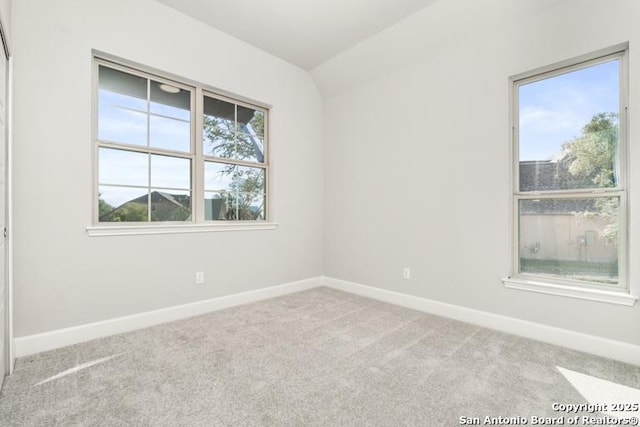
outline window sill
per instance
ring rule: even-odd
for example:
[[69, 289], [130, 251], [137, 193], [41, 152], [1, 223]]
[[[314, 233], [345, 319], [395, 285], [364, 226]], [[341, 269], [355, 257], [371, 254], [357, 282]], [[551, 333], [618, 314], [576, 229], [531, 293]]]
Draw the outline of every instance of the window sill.
[[234, 222], [229, 223], [215, 224], [173, 224], [151, 225], [111, 225], [89, 226], [85, 229], [90, 237], [134, 235], [169, 234], [196, 233], [211, 232], [236, 231], [263, 230], [272, 230], [277, 228], [277, 223], [263, 222], [248, 222], [244, 223]]
[[508, 276], [502, 279], [502, 281], [506, 288], [522, 290], [541, 293], [589, 300], [627, 306], [633, 306], [639, 297], [632, 295], [625, 290], [614, 291], [585, 288], [573, 286], [555, 284], [539, 281]]

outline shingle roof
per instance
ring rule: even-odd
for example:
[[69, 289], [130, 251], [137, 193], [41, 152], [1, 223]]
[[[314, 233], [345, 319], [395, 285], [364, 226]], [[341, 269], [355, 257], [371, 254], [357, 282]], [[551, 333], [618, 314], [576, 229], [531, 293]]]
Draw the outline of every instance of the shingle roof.
[[[594, 184], [590, 179], [573, 175], [569, 170], [567, 157], [560, 154], [555, 156], [550, 160], [519, 161], [519, 188], [521, 192], [536, 191], [540, 192], [573, 189], [593, 188]], [[574, 199], [570, 198], [523, 200], [520, 204], [520, 212], [524, 214], [567, 214], [577, 212], [593, 212], [597, 210], [593, 198], [586, 198]]]

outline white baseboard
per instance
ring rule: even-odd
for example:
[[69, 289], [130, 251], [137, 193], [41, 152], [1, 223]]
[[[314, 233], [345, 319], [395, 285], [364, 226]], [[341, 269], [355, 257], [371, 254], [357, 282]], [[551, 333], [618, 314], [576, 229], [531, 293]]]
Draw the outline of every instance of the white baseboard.
[[545, 325], [455, 305], [430, 300], [410, 295], [328, 277], [324, 277], [323, 285], [336, 289], [428, 313], [463, 321], [492, 329], [525, 337], [620, 361], [640, 366], [640, 346], [573, 331]]
[[14, 345], [16, 357], [22, 357], [107, 336], [113, 335], [203, 314], [235, 306], [258, 301], [324, 285], [336, 289], [417, 310], [458, 320], [501, 331], [637, 365], [640, 364], [640, 346], [518, 319], [387, 290], [328, 277], [317, 277], [304, 280], [167, 308], [53, 331], [15, 338]]
[[211, 299], [132, 315], [43, 333], [14, 338], [15, 353], [16, 357], [22, 357], [107, 336], [113, 335], [199, 315], [231, 307], [258, 301], [316, 287], [322, 285], [323, 281], [322, 277], [313, 278], [270, 287]]

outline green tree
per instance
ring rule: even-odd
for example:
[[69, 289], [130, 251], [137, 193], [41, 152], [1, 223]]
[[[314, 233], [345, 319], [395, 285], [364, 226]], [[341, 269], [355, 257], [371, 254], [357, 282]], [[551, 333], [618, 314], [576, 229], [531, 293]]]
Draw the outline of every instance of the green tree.
[[230, 172], [220, 171], [221, 174], [232, 173], [232, 179], [228, 190], [224, 190], [220, 192], [219, 197], [225, 201], [226, 208], [225, 219], [230, 220], [255, 220], [262, 219], [264, 214], [264, 171], [259, 168], [237, 167]]
[[99, 217], [103, 217], [106, 214], [110, 212], [115, 208], [112, 206], [100, 197], [101, 195], [99, 194], [98, 204], [99, 210]]
[[[596, 113], [587, 124], [582, 128], [581, 135], [563, 145], [563, 149], [568, 166], [569, 173], [581, 181], [594, 183], [597, 188], [608, 188], [617, 186], [616, 161], [619, 131], [618, 113]], [[593, 209], [580, 213], [584, 218], [600, 218], [607, 223], [601, 235], [612, 242], [617, 242], [618, 232], [619, 202], [617, 198], [604, 197], [595, 199]]]
[[618, 144], [618, 113], [596, 113], [582, 129], [581, 135], [563, 145], [564, 152], [569, 160], [569, 172], [576, 177], [590, 181], [599, 188], [616, 187], [616, 175], [614, 170]]
[[110, 214], [110, 219], [107, 221], [114, 222], [141, 222], [147, 221], [148, 217], [148, 209], [146, 204], [136, 203], [132, 202], [128, 202], [118, 208]]
[[264, 157], [262, 150], [261, 143], [264, 136], [264, 114], [259, 111], [255, 111], [251, 119], [246, 124], [215, 116], [205, 115], [203, 125], [203, 136], [208, 145], [206, 154], [218, 157], [230, 158], [237, 160], [245, 160], [262, 162]]

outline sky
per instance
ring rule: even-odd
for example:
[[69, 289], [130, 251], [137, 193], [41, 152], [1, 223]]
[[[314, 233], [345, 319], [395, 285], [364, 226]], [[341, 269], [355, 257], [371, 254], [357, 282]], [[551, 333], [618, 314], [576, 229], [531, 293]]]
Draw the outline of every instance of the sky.
[[[185, 152], [190, 152], [190, 115], [188, 111], [155, 102], [151, 102], [149, 107], [153, 115], [147, 115], [147, 101], [101, 89], [99, 93], [99, 105], [98, 136], [101, 140], [124, 142], [132, 145], [147, 146], [147, 132], [150, 131], [149, 139], [153, 147]], [[190, 160], [176, 157], [153, 155], [106, 148], [99, 148], [99, 184], [105, 184], [149, 186], [149, 181], [152, 187], [175, 194], [189, 194], [191, 175]], [[146, 194], [147, 190], [99, 185], [99, 191], [102, 199], [113, 206], [118, 206], [127, 201]], [[147, 126], [148, 116], [152, 122]]]
[[562, 144], [580, 135], [582, 127], [590, 121], [594, 114], [602, 112], [610, 112], [619, 113], [619, 60], [615, 59], [604, 63], [520, 86], [518, 94], [519, 108], [519, 160], [547, 160], [561, 149]]
[[[124, 86], [119, 92], [103, 88], [99, 89], [98, 106], [98, 138], [103, 141], [112, 141], [134, 146], [146, 147], [148, 143], [153, 148], [182, 152], [188, 155], [191, 149], [191, 112], [187, 110], [151, 100], [141, 99], [135, 96], [122, 94], [130, 87]], [[148, 154], [132, 151], [101, 147], [98, 151], [99, 173], [99, 197], [114, 207], [146, 194], [149, 188], [174, 194], [190, 194], [192, 162], [188, 159], [168, 155]], [[205, 184], [205, 197], [215, 198], [220, 191], [229, 191], [231, 184], [231, 176], [227, 173], [220, 173], [229, 166], [206, 161], [204, 172]], [[205, 140], [203, 149], [209, 149], [210, 141]], [[240, 171], [254, 168], [239, 167]], [[165, 94], [165, 99], [172, 95]], [[142, 92], [146, 90], [143, 85]]]

